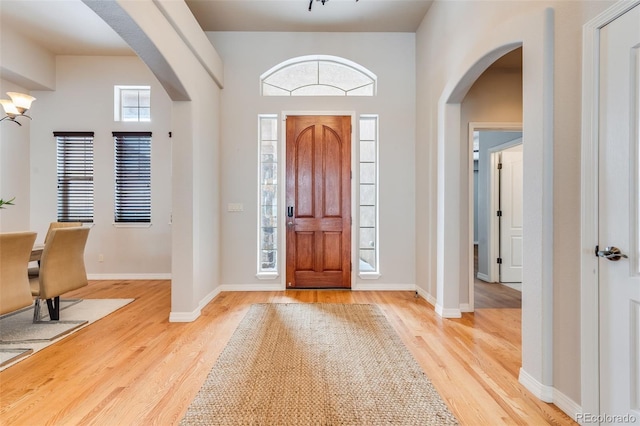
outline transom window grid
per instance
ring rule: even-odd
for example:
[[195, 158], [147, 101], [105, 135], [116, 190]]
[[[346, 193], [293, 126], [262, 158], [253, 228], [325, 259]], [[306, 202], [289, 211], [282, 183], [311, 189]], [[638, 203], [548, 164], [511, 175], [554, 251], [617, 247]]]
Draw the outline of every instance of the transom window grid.
[[378, 115], [361, 115], [359, 122], [359, 240], [358, 244], [359, 256], [359, 273], [364, 274], [379, 274], [378, 229]]
[[278, 126], [277, 115], [259, 115], [259, 194], [260, 198], [259, 203], [259, 250], [258, 275], [267, 275], [277, 274], [278, 270], [278, 203], [277, 199], [278, 189]]
[[151, 223], [151, 132], [113, 132], [115, 147], [115, 198], [114, 219], [115, 223]]
[[57, 148], [57, 222], [93, 222], [94, 216], [94, 153], [93, 146], [94, 132], [54, 132]]
[[330, 56], [306, 56], [283, 62], [265, 73], [261, 77], [261, 88], [263, 96], [375, 96], [377, 77], [365, 68], [355, 63], [342, 58]]
[[115, 106], [114, 111], [114, 120], [126, 122], [147, 122], [151, 121], [150, 110], [150, 86], [115, 86], [114, 102]]

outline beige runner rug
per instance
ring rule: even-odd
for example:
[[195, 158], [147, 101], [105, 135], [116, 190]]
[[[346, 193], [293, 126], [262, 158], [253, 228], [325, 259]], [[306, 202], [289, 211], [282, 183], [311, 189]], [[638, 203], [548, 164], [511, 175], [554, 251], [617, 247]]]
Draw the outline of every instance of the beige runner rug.
[[251, 307], [220, 356], [182, 420], [181, 425], [431, 425], [456, 425], [457, 421], [377, 306], [345, 304], [256, 304]]

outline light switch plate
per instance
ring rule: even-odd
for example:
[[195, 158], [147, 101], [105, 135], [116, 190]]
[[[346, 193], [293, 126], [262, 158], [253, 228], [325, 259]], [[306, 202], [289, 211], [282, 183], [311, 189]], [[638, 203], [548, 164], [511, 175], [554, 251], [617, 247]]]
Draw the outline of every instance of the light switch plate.
[[244, 210], [243, 208], [243, 204], [241, 203], [229, 203], [228, 206], [228, 212], [240, 212]]

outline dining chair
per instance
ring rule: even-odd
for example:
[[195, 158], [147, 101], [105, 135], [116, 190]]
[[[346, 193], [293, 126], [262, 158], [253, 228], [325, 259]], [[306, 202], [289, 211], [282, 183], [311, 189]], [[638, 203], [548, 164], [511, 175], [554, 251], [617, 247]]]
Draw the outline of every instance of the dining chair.
[[[54, 229], [70, 227], [78, 227], [83, 226], [82, 222], [50, 222], [47, 232], [44, 239], [44, 244], [46, 244], [48, 238], [52, 230]], [[32, 266], [28, 269], [29, 273], [29, 277], [30, 279], [38, 276], [39, 272], [39, 260], [37, 266]]]
[[59, 320], [60, 310], [60, 295], [65, 293], [88, 285], [84, 257], [84, 252], [90, 228], [86, 227], [65, 227], [51, 229], [43, 250], [40, 265], [40, 272], [38, 277], [30, 278], [31, 293], [36, 299], [34, 310], [34, 322], [40, 321], [40, 300], [46, 300], [50, 319], [55, 321]]
[[27, 270], [31, 251], [37, 235], [35, 232], [11, 232], [11, 233], [0, 233], [0, 315], [12, 312], [30, 306], [33, 300], [31, 295]]

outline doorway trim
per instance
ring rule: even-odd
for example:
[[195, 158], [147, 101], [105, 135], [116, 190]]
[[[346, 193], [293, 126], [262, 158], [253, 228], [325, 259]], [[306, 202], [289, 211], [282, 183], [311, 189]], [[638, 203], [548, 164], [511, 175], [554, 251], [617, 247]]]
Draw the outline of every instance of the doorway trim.
[[[473, 249], [474, 245], [473, 231], [474, 225], [474, 172], [473, 147], [474, 132], [479, 131], [505, 131], [522, 132], [522, 122], [469, 122], [468, 144], [469, 162], [468, 168], [469, 182], [468, 186], [469, 190], [469, 227], [468, 240], [469, 259], [470, 263], [469, 268], [468, 286], [469, 290], [469, 299], [468, 307], [461, 306], [461, 311], [466, 312], [474, 312], [474, 288], [475, 280], [473, 263], [474, 259]], [[494, 244], [493, 240], [490, 246], [489, 258], [495, 257]], [[508, 143], [492, 148], [493, 151], [515, 145]], [[494, 276], [494, 266], [492, 262], [489, 274], [490, 279]], [[492, 225], [488, 231], [491, 236], [492, 240], [494, 239], [493, 220]], [[490, 193], [493, 194], [494, 189], [490, 187]]]
[[[358, 160], [355, 140], [356, 134], [356, 123], [357, 115], [355, 111], [341, 111], [333, 110], [323, 111], [287, 110], [281, 112], [280, 138], [279, 149], [281, 158], [286, 158], [286, 125], [285, 123], [287, 116], [317, 116], [321, 115], [334, 116], [351, 116], [351, 165], [352, 176], [356, 176], [356, 165], [355, 161]], [[351, 286], [350, 290], [356, 290], [357, 265], [355, 257], [356, 251], [357, 234], [353, 232], [359, 225], [356, 215], [356, 189], [357, 179], [352, 177], [351, 182], [351, 217], [357, 219], [351, 221], [351, 263], [356, 266], [351, 269]], [[286, 291], [286, 261], [287, 257], [286, 246], [286, 232], [279, 232], [278, 244], [281, 248], [280, 252], [281, 260], [278, 265], [278, 270], [285, 273], [281, 273], [281, 289]], [[279, 194], [278, 199], [281, 212], [278, 216], [278, 228], [285, 231], [286, 216], [283, 209], [286, 205], [286, 191], [279, 188]], [[279, 176], [280, 182], [286, 183], [287, 176], [286, 171], [286, 167], [282, 167], [279, 172]]]
[[583, 413], [600, 413], [599, 348], [599, 295], [598, 260], [594, 253], [594, 249], [598, 242], [598, 176], [599, 128], [598, 124], [599, 102], [600, 31], [605, 26], [628, 11], [640, 5], [640, 0], [635, 0], [616, 3], [583, 26], [582, 98], [581, 185], [581, 267], [580, 287], [581, 297], [580, 303], [581, 313], [581, 409]]

